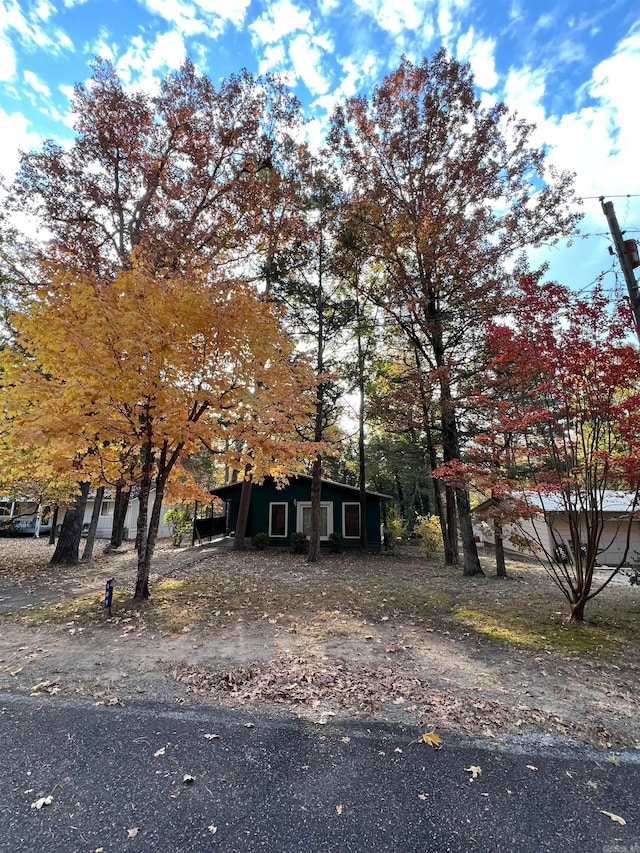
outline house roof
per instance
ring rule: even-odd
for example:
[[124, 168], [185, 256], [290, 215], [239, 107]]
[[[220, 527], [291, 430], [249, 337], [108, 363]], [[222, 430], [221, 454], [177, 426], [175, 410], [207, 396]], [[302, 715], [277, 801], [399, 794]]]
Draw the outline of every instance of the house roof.
[[[323, 478], [321, 482], [324, 485], [330, 485], [359, 494], [359, 489], [358, 487]], [[224, 493], [233, 489], [236, 489], [242, 485], [241, 481], [210, 489], [210, 493], [221, 497], [220, 492]], [[365, 494], [388, 500], [393, 500], [392, 496], [366, 489]], [[289, 477], [290, 481], [296, 479], [303, 479], [311, 481], [312, 477], [306, 474], [294, 474]], [[254, 484], [258, 487], [260, 485]]]
[[[633, 492], [610, 490], [605, 490], [599, 510], [603, 512], [627, 513], [640, 511], [640, 498]], [[526, 492], [516, 496], [525, 500], [532, 506], [547, 512], [557, 512], [561, 513], [566, 511], [562, 495], [558, 493], [552, 493], [541, 495], [537, 492]], [[500, 504], [495, 498], [489, 498], [473, 508], [472, 513], [482, 513]]]

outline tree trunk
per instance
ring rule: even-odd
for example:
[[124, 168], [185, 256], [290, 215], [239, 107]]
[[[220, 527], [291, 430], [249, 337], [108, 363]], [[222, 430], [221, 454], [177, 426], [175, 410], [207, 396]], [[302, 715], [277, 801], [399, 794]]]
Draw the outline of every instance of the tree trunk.
[[105, 490], [104, 486], [100, 486], [96, 492], [87, 538], [82, 558], [82, 562], [88, 562], [91, 560], [93, 551], [99, 518]]
[[320, 557], [320, 521], [321, 499], [322, 460], [319, 454], [314, 460], [312, 470], [311, 497], [311, 527], [308, 557], [307, 561], [311, 563], [319, 561]]
[[584, 611], [586, 604], [586, 596], [580, 596], [577, 601], [571, 603], [570, 621], [581, 623], [584, 621]]
[[150, 561], [147, 557], [148, 517], [148, 505], [152, 480], [152, 476], [154, 457], [150, 441], [143, 448], [144, 457], [140, 487], [138, 498], [139, 506], [136, 535], [137, 561], [137, 573], [134, 600], [146, 600], [150, 597], [148, 583], [150, 567]]
[[[365, 387], [366, 383], [365, 370], [365, 351], [363, 345], [360, 321], [357, 325], [357, 354], [358, 374], [357, 378], [359, 394], [358, 425], [358, 445], [359, 479], [360, 523], [360, 545], [362, 552], [368, 552], [367, 515], [366, 477], [365, 440]], [[356, 305], [357, 319], [360, 320], [360, 299], [358, 294]]]
[[[452, 566], [458, 564], [457, 520], [455, 510], [455, 497], [451, 488], [445, 488], [441, 479], [431, 477], [433, 487], [434, 501], [442, 536], [445, 558], [445, 565]], [[432, 426], [430, 408], [430, 399], [425, 385], [421, 359], [418, 349], [414, 347], [414, 356], [418, 373], [419, 385], [422, 413], [422, 427], [426, 437], [427, 450], [431, 473], [438, 467], [437, 455], [432, 433]]]
[[238, 515], [232, 550], [236, 551], [245, 550], [245, 541], [252, 489], [252, 484], [251, 465], [247, 465], [245, 469], [245, 476], [242, 484]]
[[484, 575], [479, 559], [472, 524], [469, 496], [466, 488], [456, 488], [456, 500], [458, 511], [461, 537], [462, 539], [464, 564], [463, 569], [463, 576], [471, 576]]
[[185, 445], [180, 443], [170, 452], [166, 440], [158, 454], [155, 484], [155, 494], [150, 518], [148, 512], [148, 506], [152, 483], [152, 477], [156, 456], [149, 441], [145, 448], [139, 499], [140, 503], [137, 529], [138, 557], [136, 585], [134, 599], [145, 600], [149, 598], [149, 578], [151, 561], [154, 553], [161, 516], [162, 505], [167, 482], [170, 474]]
[[495, 545], [496, 567], [496, 573], [498, 577], [507, 577], [506, 568], [504, 549], [503, 532], [503, 527], [501, 522], [496, 518], [494, 521], [494, 535]]
[[359, 464], [359, 490], [360, 512], [360, 545], [363, 552], [368, 552], [367, 517], [366, 473], [365, 446], [365, 436], [364, 432], [365, 414], [364, 381], [363, 375], [360, 377], [359, 431], [358, 442]]
[[455, 489], [451, 486], [445, 486], [445, 531], [446, 535], [444, 539], [445, 559], [445, 564], [451, 566], [457, 566], [459, 562], [458, 534]]
[[[470, 513], [470, 502], [466, 488], [456, 487], [454, 491], [463, 549], [463, 576], [483, 575], [474, 538]], [[461, 456], [459, 447], [457, 427], [453, 401], [448, 383], [441, 381], [441, 404], [442, 412], [441, 416], [443, 443], [443, 457], [445, 463], [460, 460]], [[450, 542], [452, 544], [453, 527], [452, 520], [448, 518]], [[452, 508], [448, 504], [448, 516]], [[457, 556], [457, 539], [456, 541], [456, 558]]]
[[[449, 382], [449, 366], [446, 359], [442, 325], [435, 302], [431, 307], [434, 324], [432, 343], [434, 358], [439, 371], [440, 402], [442, 435], [443, 459], [444, 463], [460, 461], [461, 456], [454, 399]], [[455, 487], [455, 496], [463, 548], [464, 567], [463, 576], [483, 575], [473, 534], [468, 493], [465, 488]], [[453, 545], [452, 519], [448, 518], [450, 544]], [[447, 505], [448, 517], [452, 507]], [[457, 558], [457, 536], [455, 548]]]
[[59, 508], [56, 503], [53, 510], [53, 514], [51, 524], [51, 528], [49, 536], [48, 544], [53, 545], [56, 541], [56, 530], [58, 522], [59, 512]]
[[89, 482], [83, 482], [79, 484], [80, 491], [76, 496], [72, 505], [66, 511], [57, 544], [50, 561], [51, 565], [62, 564], [77, 564], [79, 560], [79, 548], [81, 537], [84, 517], [89, 491]]
[[114, 503], [114, 516], [110, 543], [107, 547], [107, 551], [115, 550], [121, 546], [124, 540], [124, 527], [130, 499], [130, 488], [125, 489], [122, 485], [116, 488]]

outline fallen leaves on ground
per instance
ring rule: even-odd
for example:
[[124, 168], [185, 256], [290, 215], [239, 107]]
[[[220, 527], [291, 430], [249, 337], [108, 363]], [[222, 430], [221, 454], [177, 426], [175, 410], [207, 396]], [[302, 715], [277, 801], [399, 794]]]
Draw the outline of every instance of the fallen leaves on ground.
[[225, 703], [234, 707], [271, 702], [286, 705], [296, 714], [309, 716], [318, 713], [318, 722], [326, 722], [327, 706], [335, 706], [360, 719], [369, 718], [385, 711], [389, 705], [396, 705], [406, 712], [414, 714], [419, 723], [486, 737], [495, 737], [497, 733], [530, 730], [583, 738], [599, 745], [611, 739], [611, 733], [599, 724], [579, 723], [538, 708], [532, 708], [519, 704], [516, 708], [496, 701], [480, 700], [476, 693], [447, 693], [430, 690], [427, 681], [391, 666], [362, 664], [353, 660], [328, 660], [308, 653], [304, 656], [284, 655], [269, 661], [222, 669], [169, 664], [166, 668], [174, 678], [201, 699]]
[[182, 780], [184, 784], [192, 784], [195, 782], [195, 778], [193, 775], [189, 774], [184, 774], [183, 776], [183, 780]]
[[341, 804], [337, 804], [336, 807], [336, 811], [338, 815], [342, 815], [343, 811], [343, 805]]
[[36, 696], [45, 693], [52, 695], [57, 694], [60, 690], [59, 683], [55, 681], [44, 680], [35, 685], [31, 689], [31, 696]]
[[439, 735], [432, 731], [430, 732], [426, 732], [422, 734], [420, 740], [424, 743], [430, 746], [435, 749], [442, 749], [442, 741]]
[[136, 837], [139, 831], [137, 827], [127, 829], [128, 837], [131, 839]]
[[47, 796], [44, 796], [38, 799], [31, 804], [31, 808], [38, 810], [41, 810], [45, 806], [50, 806], [53, 800], [52, 794]]
[[216, 834], [218, 829], [218, 827], [214, 825], [210, 825], [207, 827], [209, 832], [212, 834]]
[[623, 818], [615, 814], [605, 810], [600, 809], [600, 812], [611, 819], [613, 821], [618, 823], [623, 826], [627, 825], [626, 824], [626, 820]]
[[482, 773], [481, 767], [476, 765], [472, 765], [464, 770], [471, 773], [470, 781], [479, 777]]
[[210, 670], [202, 668], [173, 669], [172, 675], [186, 686], [187, 690], [203, 698], [215, 696], [234, 700], [238, 703], [269, 701], [296, 706], [316, 706], [322, 702], [331, 702], [365, 716], [389, 702], [399, 693], [418, 696], [427, 686], [418, 678], [399, 675], [391, 668], [352, 667], [345, 664], [286, 657], [266, 663], [221, 670]]
[[166, 752], [166, 747], [163, 747], [159, 749], [154, 753], [154, 757], [157, 757], [164, 756]]

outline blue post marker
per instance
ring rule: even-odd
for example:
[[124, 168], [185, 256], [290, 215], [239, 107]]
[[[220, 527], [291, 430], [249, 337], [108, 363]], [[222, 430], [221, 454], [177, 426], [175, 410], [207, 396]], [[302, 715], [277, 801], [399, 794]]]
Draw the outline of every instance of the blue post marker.
[[111, 609], [112, 605], [113, 590], [114, 584], [114, 578], [111, 578], [106, 581], [105, 593], [104, 606], [105, 609], [108, 609], [108, 613], [111, 618], [112, 613]]

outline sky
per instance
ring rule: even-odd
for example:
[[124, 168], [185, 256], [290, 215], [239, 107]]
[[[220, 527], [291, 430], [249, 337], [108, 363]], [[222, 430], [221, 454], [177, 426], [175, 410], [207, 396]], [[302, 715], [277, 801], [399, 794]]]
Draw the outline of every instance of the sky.
[[583, 237], [568, 246], [545, 247], [534, 254], [534, 262], [550, 262], [550, 275], [580, 290], [588, 290], [600, 276], [608, 290], [624, 284], [616, 261], [607, 253], [611, 241], [598, 197], [612, 201], [625, 236], [640, 238], [640, 165], [638, 158], [640, 131], [640, 5], [637, 0], [363, 0], [21, 0], [0, 0], [0, 174], [10, 181], [18, 165], [20, 151], [38, 148], [47, 137], [65, 142], [74, 138], [70, 106], [74, 83], [88, 80], [92, 60], [98, 56], [112, 61], [127, 86], [153, 91], [159, 78], [189, 58], [215, 82], [243, 68], [256, 73], [273, 72], [283, 76], [305, 106], [310, 142], [320, 144], [334, 103], [352, 95], [369, 94], [384, 75], [394, 69], [403, 55], [417, 62], [443, 46], [457, 59], [470, 62], [480, 98], [487, 104], [502, 100], [522, 117], [537, 124], [535, 143], [544, 146], [553, 165], [576, 172], [576, 191], [583, 199]]

